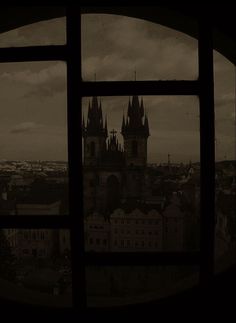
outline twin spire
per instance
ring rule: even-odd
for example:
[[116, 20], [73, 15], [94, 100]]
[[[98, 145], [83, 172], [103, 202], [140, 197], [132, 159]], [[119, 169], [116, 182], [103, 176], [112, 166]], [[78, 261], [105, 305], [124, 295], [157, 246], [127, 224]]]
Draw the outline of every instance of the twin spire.
[[[121, 133], [125, 138], [130, 135], [143, 136], [146, 138], [150, 136], [149, 129], [149, 125], [147, 116], [144, 110], [143, 98], [140, 103], [138, 96], [133, 96], [131, 102], [129, 98], [127, 114], [126, 119], [123, 113], [123, 118], [122, 122]], [[96, 96], [92, 98], [92, 102], [89, 102], [88, 111], [87, 123], [85, 126], [84, 116], [82, 122], [83, 136], [87, 135], [100, 136], [107, 138], [108, 136], [107, 122], [107, 118], [103, 118], [101, 98], [99, 104]]]

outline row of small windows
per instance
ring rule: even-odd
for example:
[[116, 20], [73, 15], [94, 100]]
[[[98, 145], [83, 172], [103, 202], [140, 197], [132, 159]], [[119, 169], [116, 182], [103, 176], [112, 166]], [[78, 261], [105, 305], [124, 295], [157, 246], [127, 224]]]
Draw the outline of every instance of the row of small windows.
[[44, 240], [47, 236], [47, 232], [43, 231], [36, 231], [38, 232], [32, 231], [25, 231], [23, 235], [25, 240]]
[[[121, 219], [123, 220], [114, 220], [114, 224], [139, 224], [148, 225], [146, 224], [152, 225], [156, 225], [160, 224], [160, 220], [127, 220]], [[104, 229], [104, 227], [100, 225], [90, 225], [89, 228], [92, 229]], [[171, 220], [175, 222], [176, 223], [177, 223], [179, 219], [175, 218]], [[168, 219], [165, 219], [166, 224], [168, 221]]]
[[107, 244], [107, 239], [101, 239], [97, 238], [97, 239], [90, 238], [89, 240], [89, 244], [91, 245], [95, 244], [98, 245], [102, 245], [106, 246]]
[[104, 227], [103, 226], [93, 225], [95, 226], [90, 225], [89, 228], [92, 229], [104, 229]]
[[[154, 232], [150, 231], [140, 230], [136, 230], [132, 232], [135, 234], [146, 235], [148, 234], [149, 235], [158, 235], [158, 231], [152, 231]], [[129, 230], [120, 229], [122, 230], [120, 230], [114, 229], [114, 233], [117, 234], [121, 233], [122, 234], [130, 234], [133, 233]]]
[[134, 241], [133, 245], [132, 243], [132, 241], [128, 240], [119, 240], [121, 241], [114, 240], [114, 245], [118, 247], [128, 247], [132, 246], [132, 245], [136, 247], [158, 247], [158, 243], [156, 242], [149, 241], [149, 242], [143, 240], [141, 241]]
[[114, 220], [114, 223], [117, 224], [134, 224], [132, 223], [139, 224], [148, 224], [152, 225], [154, 224], [156, 225], [160, 223], [160, 221], [158, 220], [127, 220], [121, 219], [123, 220]]
[[[134, 242], [135, 247], [157, 247], [158, 245], [158, 243], [156, 242], [148, 241], [141, 240], [143, 241], [134, 241]], [[108, 239], [101, 239], [97, 238], [97, 239], [90, 238], [89, 240], [89, 244], [91, 245], [95, 245], [99, 246], [100, 245], [107, 246], [108, 241], [106, 240]], [[114, 240], [114, 245], [117, 246], [125, 247], [126, 246], [128, 247], [132, 245], [132, 241], [130, 240]]]
[[[26, 240], [43, 240], [47, 238], [48, 236], [48, 232], [44, 230], [23, 230], [23, 231], [19, 233], [23, 234], [23, 238]], [[12, 240], [14, 237], [14, 240], [18, 240], [17, 239], [18, 232], [14, 229], [8, 229], [7, 233], [8, 237]]]
[[[144, 220], [136, 220], [135, 223], [138, 224], [151, 224], [149, 225], [155, 224], [155, 225], [159, 224], [160, 221], [158, 220], [148, 220], [148, 222]], [[131, 221], [130, 220], [115, 220], [114, 223], [117, 224], [133, 224], [129, 222]], [[89, 229], [104, 229], [104, 226], [98, 225], [91, 225], [90, 224]], [[141, 231], [143, 235], [144, 234], [144, 230], [138, 231], [140, 230], [136, 230], [136, 232], [138, 235]], [[176, 224], [178, 221], [178, 219], [174, 219]], [[115, 229], [114, 231], [116, 234], [117, 230], [117, 229]], [[129, 229], [127, 232], [128, 233], [130, 233]], [[123, 230], [120, 231], [123, 233]]]
[[45, 256], [46, 254], [46, 250], [44, 249], [37, 250], [35, 249], [30, 250], [32, 249], [23, 249], [22, 251], [24, 255], [30, 255], [37, 256], [35, 255], [41, 256]]

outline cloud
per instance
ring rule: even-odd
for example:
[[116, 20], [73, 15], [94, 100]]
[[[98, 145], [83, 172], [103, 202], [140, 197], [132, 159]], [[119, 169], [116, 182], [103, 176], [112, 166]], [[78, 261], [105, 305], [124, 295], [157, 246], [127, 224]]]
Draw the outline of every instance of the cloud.
[[10, 72], [4, 72], [0, 75], [0, 79], [4, 81], [13, 82], [17, 84], [25, 85], [27, 88], [26, 92], [23, 97], [28, 97], [37, 96], [43, 98], [50, 96], [52, 96], [57, 93], [65, 92], [66, 88], [66, 65], [62, 62], [58, 62], [47, 67], [36, 70], [32, 70], [36, 65], [32, 65], [32, 69], [28, 68]]
[[58, 63], [51, 65], [48, 67], [34, 72], [30, 69], [26, 69], [9, 73], [10, 72], [5, 72], [1, 74], [1, 78], [12, 81], [18, 82], [22, 82], [26, 84], [33, 85], [41, 85], [46, 83], [47, 82], [52, 80], [52, 79], [65, 77], [65, 64], [58, 62]]
[[0, 34], [0, 47], [9, 47], [43, 45], [56, 45], [65, 44], [66, 36], [66, 22], [65, 18], [56, 18], [27, 25], [7, 32]]
[[186, 35], [166, 27], [138, 19], [109, 15], [85, 15], [82, 19], [82, 47], [83, 69], [83, 76], [85, 80], [93, 80], [96, 71], [98, 80], [132, 80], [134, 77], [134, 70], [137, 70], [137, 79], [193, 79], [197, 77], [197, 41]]
[[228, 105], [235, 105], [235, 94], [232, 90], [232, 92], [224, 94], [218, 95], [216, 95], [215, 102], [216, 108]]
[[35, 132], [42, 128], [44, 126], [35, 123], [33, 122], [25, 122], [17, 125], [9, 131], [11, 132], [9, 133], [15, 134], [19, 134], [21, 133], [26, 134], [30, 134]]

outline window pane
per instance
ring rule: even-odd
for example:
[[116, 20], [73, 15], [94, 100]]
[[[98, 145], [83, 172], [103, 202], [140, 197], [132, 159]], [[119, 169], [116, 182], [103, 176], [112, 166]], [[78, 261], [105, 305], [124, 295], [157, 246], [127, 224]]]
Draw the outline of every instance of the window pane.
[[67, 132], [66, 65], [62, 62], [29, 62], [27, 63], [20, 63], [0, 64], [0, 140], [1, 153], [0, 168], [0, 215], [26, 214], [44, 215], [49, 214], [68, 214], [68, 169], [67, 162], [68, 158], [67, 147]]
[[15, 229], [0, 229], [0, 291], [2, 300], [3, 298], [22, 302], [48, 306], [71, 306], [71, 275], [70, 252], [70, 238], [69, 231], [63, 230], [55, 230], [41, 229], [37, 230]]
[[64, 45], [66, 42], [66, 18], [55, 18], [57, 19], [52, 19], [31, 24], [5, 32], [0, 34], [0, 48], [9, 47], [39, 46], [44, 45]]
[[171, 266], [149, 267], [145, 266], [137, 267], [120, 267], [89, 267], [86, 269], [87, 287], [87, 301], [89, 307], [116, 306], [126, 305], [134, 303], [142, 303], [173, 295], [179, 292], [192, 287], [198, 283], [198, 268], [194, 267], [183, 267]]
[[87, 251], [165, 251], [194, 250], [198, 248], [199, 236], [199, 193], [200, 189], [199, 124], [198, 99], [194, 97], [171, 97], [165, 96], [140, 98], [136, 96], [131, 98], [127, 97], [88, 98], [83, 100], [83, 158], [85, 241]]
[[235, 136], [236, 132], [235, 111], [235, 90], [236, 86], [235, 81], [235, 66], [223, 56], [216, 51], [214, 54], [215, 78], [215, 138], [216, 160], [216, 241], [215, 250], [216, 272], [224, 269], [236, 262], [236, 222], [235, 218], [236, 210], [236, 148]]
[[82, 73], [84, 81], [94, 81], [96, 76], [96, 80], [100, 81], [129, 80], [183, 79], [196, 79], [198, 74], [198, 64], [197, 41], [185, 34], [158, 24], [139, 19], [115, 15], [99, 14], [84, 14], [82, 17]]

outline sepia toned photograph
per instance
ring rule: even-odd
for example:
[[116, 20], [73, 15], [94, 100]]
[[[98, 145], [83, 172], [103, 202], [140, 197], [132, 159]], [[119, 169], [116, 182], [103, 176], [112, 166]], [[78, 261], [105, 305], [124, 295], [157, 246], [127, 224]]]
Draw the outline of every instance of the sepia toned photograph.
[[[188, 318], [191, 312], [205, 313], [208, 298], [212, 304], [220, 303], [213, 316], [223, 316], [226, 304], [233, 314], [231, 292], [235, 288], [236, 244], [236, 102], [235, 35], [230, 20], [223, 26], [207, 16], [211, 9], [196, 6], [195, 12], [181, 5], [125, 6], [86, 5], [81, 6], [5, 6], [0, 17], [0, 308], [15, 308], [29, 319], [42, 308], [39, 319], [47, 313], [49, 318], [72, 319], [119, 319], [128, 310], [127, 319], [147, 318], [147, 312], [158, 312], [167, 319]], [[232, 15], [229, 9], [225, 8], [225, 15]], [[180, 308], [183, 303], [187, 304], [185, 310]]]

